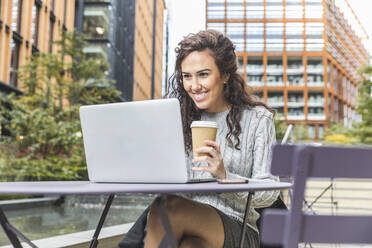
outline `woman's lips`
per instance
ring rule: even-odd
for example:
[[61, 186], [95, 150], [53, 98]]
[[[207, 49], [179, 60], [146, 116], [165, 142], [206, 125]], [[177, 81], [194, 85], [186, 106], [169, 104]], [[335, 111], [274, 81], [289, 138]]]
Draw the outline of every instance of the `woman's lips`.
[[193, 94], [194, 96], [195, 101], [197, 102], [201, 102], [205, 100], [207, 98], [208, 92], [203, 92], [199, 93], [195, 93]]

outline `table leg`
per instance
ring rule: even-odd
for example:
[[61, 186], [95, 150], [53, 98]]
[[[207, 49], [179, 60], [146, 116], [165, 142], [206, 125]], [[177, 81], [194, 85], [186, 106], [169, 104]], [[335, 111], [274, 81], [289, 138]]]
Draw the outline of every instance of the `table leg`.
[[34, 244], [18, 230], [12, 225], [10, 224], [1, 208], [0, 209], [0, 221], [1, 225], [9, 239], [14, 248], [22, 248], [22, 246], [18, 238], [19, 237], [24, 241], [31, 247], [34, 248], [39, 248]]
[[98, 237], [103, 225], [109, 210], [112, 203], [115, 195], [114, 194], [110, 194], [108, 198], [104, 209], [101, 216], [93, 237], [89, 246], [89, 248], [96, 248], [98, 244]]
[[240, 246], [238, 247], [243, 248], [245, 236], [247, 222], [250, 206], [252, 197], [254, 193], [255, 192], [249, 192], [248, 195], [245, 211], [243, 223], [242, 230], [241, 229]]
[[166, 205], [165, 207], [167, 196], [168, 195], [162, 194], [154, 203], [159, 213], [163, 227], [165, 231], [165, 234], [159, 246], [160, 248], [167, 247], [169, 243], [170, 244], [172, 248], [177, 248], [178, 246], [171, 227], [166, 210]]

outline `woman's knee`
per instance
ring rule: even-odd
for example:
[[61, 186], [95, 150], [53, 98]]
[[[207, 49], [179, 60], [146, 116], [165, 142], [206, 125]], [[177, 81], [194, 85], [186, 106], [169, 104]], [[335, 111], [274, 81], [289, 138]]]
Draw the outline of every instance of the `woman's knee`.
[[[186, 199], [183, 198], [178, 196], [172, 195], [167, 195], [166, 199], [165, 200], [165, 204], [166, 210], [165, 210], [168, 216], [168, 218], [172, 218], [176, 217], [180, 214], [182, 213], [182, 209], [184, 206]], [[155, 207], [155, 202], [159, 203], [160, 199], [160, 197], [158, 197], [154, 202], [150, 210], [150, 215], [151, 217], [158, 216], [158, 210], [156, 206]]]
[[208, 248], [208, 246], [205, 241], [198, 237], [192, 236], [184, 236], [181, 241], [179, 247], [182, 248]]

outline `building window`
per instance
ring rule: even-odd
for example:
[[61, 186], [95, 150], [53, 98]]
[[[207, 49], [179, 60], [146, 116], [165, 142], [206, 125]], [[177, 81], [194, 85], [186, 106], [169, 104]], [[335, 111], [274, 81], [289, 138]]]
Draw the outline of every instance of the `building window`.
[[322, 0], [306, 0], [305, 3], [305, 18], [310, 19], [322, 19], [323, 17], [323, 9]]
[[83, 32], [87, 37], [88, 38], [107, 38], [108, 36], [109, 20], [109, 7], [105, 5], [101, 6], [89, 6], [89, 5], [84, 7], [83, 31]]
[[66, 21], [67, 11], [68, 5], [67, 0], [64, 0], [64, 9], [63, 20], [63, 24], [66, 25]]
[[227, 3], [227, 19], [244, 19], [244, 0], [228, 0]]
[[243, 52], [244, 50], [244, 23], [227, 23], [227, 32], [226, 30], [227, 35], [232, 41], [236, 47], [236, 51], [239, 52]]
[[55, 24], [54, 22], [50, 20], [49, 25], [48, 43], [48, 52], [51, 53], [53, 52], [53, 42], [54, 36], [53, 38], [54, 32], [54, 24]]
[[328, 76], [327, 81], [327, 87], [330, 88], [331, 88], [331, 78], [332, 76], [330, 68], [330, 62], [328, 59], [327, 64], [327, 72]]
[[323, 127], [324, 126], [320, 125], [318, 127], [318, 139], [323, 139]]
[[246, 2], [246, 18], [249, 19], [263, 19], [264, 17], [264, 8], [263, 1], [261, 0], [252, 0]]
[[333, 110], [334, 114], [334, 120], [337, 124], [339, 120], [338, 115], [339, 117], [338, 108], [338, 101], [336, 97], [334, 97], [334, 112]]
[[207, 11], [208, 19], [224, 19], [225, 17], [225, 0], [209, 0], [208, 2]]
[[333, 67], [332, 73], [333, 75], [333, 84], [334, 92], [337, 92], [338, 86], [338, 78], [339, 76], [338, 77], [339, 72], [338, 74], [338, 70], [334, 65]]
[[269, 51], [283, 51], [284, 44], [283, 37], [283, 31], [284, 27], [283, 23], [267, 23], [266, 26], [266, 50]]
[[13, 39], [11, 41], [11, 61], [9, 73], [10, 83], [11, 86], [17, 87], [17, 72], [19, 64], [19, 54], [20, 46], [19, 42]]
[[88, 46], [83, 49], [84, 53], [86, 54], [87, 58], [100, 59], [102, 59], [106, 61], [108, 60], [108, 56], [107, 45], [106, 43], [101, 44], [99, 43], [90, 43]]
[[269, 19], [282, 19], [283, 17], [283, 5], [282, 0], [266, 0], [266, 18]]
[[263, 52], [264, 48], [264, 23], [247, 23], [246, 30], [247, 36], [247, 40], [246, 51], [251, 52]]
[[322, 51], [324, 46], [324, 42], [323, 35], [324, 26], [323, 23], [306, 23], [306, 50], [309, 51]]
[[220, 32], [223, 34], [225, 34], [225, 24], [223, 23], [209, 23], [207, 24], [208, 28], [208, 29], [212, 29]]
[[20, 33], [21, 31], [21, 25], [22, 7], [22, 0], [13, 0], [12, 13], [12, 30], [17, 32]]
[[305, 119], [304, 110], [304, 101], [303, 92], [301, 91], [289, 91], [288, 94], [288, 103], [287, 101], [288, 113], [287, 118], [293, 120], [303, 120]]
[[287, 59], [287, 85], [292, 86], [302, 86], [304, 83], [304, 77], [303, 79], [304, 70], [302, 57], [294, 56], [288, 56]]
[[280, 56], [276, 56], [274, 57], [268, 57], [267, 68], [266, 72], [267, 74], [267, 85], [270, 86], [283, 86], [283, 66], [282, 57]]
[[324, 69], [322, 59], [322, 57], [308, 57], [307, 60], [307, 85], [310, 86], [320, 86], [320, 87], [324, 86], [324, 79], [323, 77], [324, 73]]
[[267, 104], [272, 108], [278, 113], [283, 116], [284, 102], [283, 92], [279, 92], [273, 91], [272, 92], [268, 92], [268, 95]]
[[259, 56], [257, 57], [250, 56], [248, 59], [246, 68], [247, 76], [247, 82], [249, 86], [263, 86], [263, 81], [264, 83], [263, 77], [264, 73], [263, 58]]
[[286, 50], [289, 51], [303, 51], [304, 42], [303, 35], [303, 23], [286, 23]]
[[308, 136], [310, 139], [314, 139], [315, 137], [315, 126], [313, 125], [308, 125], [307, 130], [308, 128]]
[[303, 11], [302, 0], [286, 0], [285, 11], [287, 20], [288, 19], [302, 19], [303, 17]]
[[321, 92], [309, 92], [308, 95], [308, 119], [311, 120], [323, 120], [325, 119], [324, 108], [324, 94]]
[[40, 13], [40, 7], [34, 4], [32, 10], [32, 16], [31, 33], [31, 43], [35, 46], [39, 45], [38, 44], [39, 25]]

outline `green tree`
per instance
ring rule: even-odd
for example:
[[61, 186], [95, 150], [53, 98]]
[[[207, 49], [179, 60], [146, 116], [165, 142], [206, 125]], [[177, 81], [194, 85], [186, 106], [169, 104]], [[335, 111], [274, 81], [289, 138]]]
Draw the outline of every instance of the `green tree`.
[[299, 122], [294, 125], [294, 126], [292, 138], [295, 141], [302, 141], [307, 140], [309, 139], [307, 130], [305, 122]]
[[105, 79], [108, 66], [106, 61], [90, 58], [85, 55], [83, 50], [86, 45], [82, 36], [78, 36], [75, 32], [70, 33], [62, 32], [62, 40], [55, 42], [59, 48], [58, 54], [48, 54], [42, 53], [36, 54], [29, 58], [29, 62], [19, 70], [19, 79], [23, 86], [24, 94], [20, 96], [10, 95], [0, 99], [1, 124], [3, 133], [7, 132], [9, 136], [1, 136], [0, 143], [0, 180], [70, 180], [87, 178], [79, 115], [79, 107], [83, 104], [95, 104], [119, 101], [120, 92], [114, 88], [114, 82]]
[[356, 143], [355, 133], [353, 129], [344, 126], [343, 123], [338, 123], [330, 122], [327, 129], [326, 129], [324, 137], [324, 141], [330, 143], [349, 144]]
[[283, 139], [286, 130], [288, 125], [282, 116], [283, 115], [276, 114], [274, 118], [275, 129], [276, 133], [276, 138], [278, 142]]
[[372, 144], [372, 99], [371, 95], [372, 83], [371, 79], [372, 73], [372, 66], [365, 66], [360, 69], [359, 72], [364, 78], [359, 82], [358, 91], [358, 98], [357, 103], [356, 112], [360, 114], [362, 118], [361, 122], [355, 124], [355, 134], [359, 142], [366, 144]]

